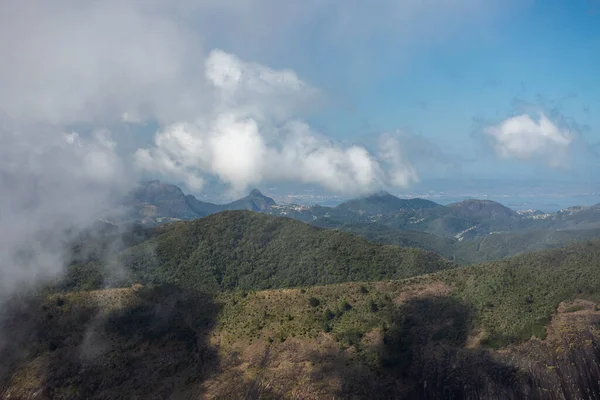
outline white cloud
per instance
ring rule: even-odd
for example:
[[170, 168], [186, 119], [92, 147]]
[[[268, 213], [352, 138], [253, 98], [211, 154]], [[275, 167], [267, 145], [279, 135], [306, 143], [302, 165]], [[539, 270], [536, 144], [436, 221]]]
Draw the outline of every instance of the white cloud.
[[394, 136], [389, 134], [385, 134], [380, 137], [379, 144], [380, 152], [382, 160], [388, 165], [388, 174], [390, 183], [394, 186], [402, 187], [406, 187], [419, 181], [418, 173], [410, 161], [400, 141]]
[[211, 171], [223, 181], [232, 184], [234, 191], [244, 190], [248, 185], [257, 183], [262, 180], [262, 172], [266, 154], [265, 144], [255, 121], [251, 119], [240, 120], [231, 115], [221, 115], [215, 122], [210, 141], [211, 153]]
[[271, 165], [268, 169], [267, 177], [273, 180], [285, 180], [319, 184], [326, 188], [337, 192], [356, 193], [368, 191], [383, 184], [383, 176], [378, 162], [366, 149], [360, 146], [342, 146], [313, 131], [305, 122], [293, 121], [283, 127], [279, 143], [274, 147], [270, 161]]
[[64, 263], [64, 246], [71, 236], [67, 233], [74, 229], [73, 236], [80, 229], [90, 226], [101, 211], [110, 208], [115, 196], [133, 183], [115, 152], [115, 146], [105, 131], [99, 131], [88, 137], [72, 132], [66, 135], [57, 129], [46, 126], [13, 126], [5, 125], [0, 128], [0, 142], [7, 145], [0, 146], [0, 228], [0, 301], [14, 290], [42, 278], [52, 277], [61, 271]]
[[391, 168], [388, 175], [383, 170], [379, 160], [362, 146], [343, 146], [313, 131], [306, 123], [292, 117], [296, 109], [317, 95], [318, 91], [299, 79], [292, 70], [275, 70], [253, 63], [248, 63], [217, 49], [210, 54], [206, 62], [205, 76], [208, 83], [213, 86], [215, 98], [220, 100], [191, 123], [179, 123], [168, 126], [156, 135], [153, 147], [138, 150], [135, 158], [139, 168], [160, 173], [179, 181], [187, 182], [192, 189], [200, 189], [206, 175], [212, 175], [230, 184], [235, 193], [239, 193], [263, 181], [293, 181], [318, 184], [336, 192], [357, 193], [369, 191], [386, 184], [405, 186], [416, 180], [416, 173], [407, 158], [400, 155], [400, 144], [394, 141], [384, 154], [383, 162]]
[[567, 166], [570, 162], [570, 150], [573, 143], [576, 138], [576, 134], [568, 129], [560, 127], [547, 118], [544, 113], [540, 113], [539, 117], [536, 121], [530, 115], [525, 114], [509, 118], [497, 125], [487, 127], [484, 131], [487, 138], [498, 156], [502, 158], [512, 158], [526, 161], [531, 160], [540, 161], [552, 167]]
[[203, 98], [194, 94], [203, 91], [195, 79], [198, 57], [203, 58], [200, 41], [168, 13], [162, 14], [152, 7], [129, 1], [78, 2], [65, 0], [50, 3], [43, 1], [24, 2], [8, 0], [0, 3], [0, 51], [3, 61], [0, 65], [0, 108], [4, 115], [18, 120], [51, 122], [61, 124], [76, 122], [94, 122], [119, 119], [124, 113], [142, 118], [174, 119], [185, 116], [202, 105]]
[[220, 114], [213, 122], [192, 124], [175, 124], [158, 133], [155, 138], [155, 146], [138, 150], [135, 156], [137, 165], [142, 169], [160, 173], [174, 180], [186, 182], [191, 189], [200, 190], [204, 181], [203, 176], [213, 175], [230, 184], [235, 194], [239, 194], [252, 185], [265, 181], [292, 181], [318, 184], [335, 192], [356, 193], [365, 192], [383, 185], [385, 178], [378, 161], [365, 148], [358, 146], [341, 146], [316, 133], [305, 122], [291, 121], [280, 128], [268, 124], [269, 135], [263, 135], [257, 122], [251, 118], [239, 118], [232, 114]]

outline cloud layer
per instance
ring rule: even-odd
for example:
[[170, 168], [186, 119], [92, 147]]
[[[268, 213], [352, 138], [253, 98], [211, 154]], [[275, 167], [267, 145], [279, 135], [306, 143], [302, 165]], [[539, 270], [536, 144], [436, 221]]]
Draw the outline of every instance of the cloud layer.
[[484, 132], [490, 144], [499, 157], [507, 159], [516, 159], [524, 161], [537, 161], [552, 167], [564, 167], [570, 165], [570, 150], [577, 136], [567, 128], [562, 128], [550, 120], [544, 113], [540, 113], [537, 119], [532, 118], [528, 113], [506, 119], [499, 124], [485, 128]]
[[73, 132], [65, 133], [45, 126], [0, 126], [0, 143], [10, 143], [10, 146], [0, 146], [0, 247], [0, 301], [15, 288], [21, 288], [41, 278], [48, 278], [61, 271], [64, 263], [65, 245], [79, 230], [91, 226], [101, 211], [109, 208], [114, 200], [131, 183], [114, 150], [114, 144], [105, 132], [97, 132], [89, 138], [83, 138]]

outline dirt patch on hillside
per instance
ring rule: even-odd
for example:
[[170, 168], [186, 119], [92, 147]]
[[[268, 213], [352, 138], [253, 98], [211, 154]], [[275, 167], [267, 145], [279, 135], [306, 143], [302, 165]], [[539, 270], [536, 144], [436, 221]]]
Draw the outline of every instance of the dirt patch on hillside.
[[404, 303], [409, 300], [413, 300], [423, 298], [439, 298], [448, 296], [452, 292], [452, 288], [442, 282], [436, 282], [423, 285], [417, 285], [406, 289], [395, 298], [394, 301], [396, 304], [400, 304]]
[[281, 397], [290, 398], [315, 399], [325, 398], [338, 391], [341, 381], [336, 371], [349, 367], [337, 361], [343, 358], [341, 347], [327, 334], [323, 333], [314, 339], [290, 338], [281, 343], [258, 340], [246, 346], [234, 346], [221, 353], [221, 373], [203, 384], [204, 392], [202, 399], [214, 399], [277, 398]]

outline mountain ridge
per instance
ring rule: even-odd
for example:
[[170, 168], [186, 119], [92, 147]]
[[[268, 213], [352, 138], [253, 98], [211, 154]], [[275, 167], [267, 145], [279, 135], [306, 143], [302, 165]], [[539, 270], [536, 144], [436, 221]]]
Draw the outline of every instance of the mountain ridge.
[[[163, 224], [171, 221], [201, 218], [227, 210], [249, 210], [277, 216], [288, 217], [321, 227], [346, 231], [376, 242], [414, 247], [436, 252], [449, 259], [464, 264], [501, 258], [521, 252], [555, 247], [596, 236], [600, 229], [600, 206], [572, 207], [554, 213], [528, 212], [517, 212], [497, 202], [486, 200], [470, 199], [444, 206], [424, 199], [401, 199], [384, 191], [374, 192], [342, 203], [335, 207], [294, 205], [279, 205], [271, 198], [254, 189], [245, 197], [225, 204], [216, 204], [200, 201], [190, 194], [183, 197], [181, 189], [158, 181], [151, 181], [145, 184], [154, 190], [146, 189], [140, 199], [143, 203], [137, 204], [137, 212], [131, 218], [147, 226]], [[158, 193], [161, 186], [166, 188], [163, 194]]]

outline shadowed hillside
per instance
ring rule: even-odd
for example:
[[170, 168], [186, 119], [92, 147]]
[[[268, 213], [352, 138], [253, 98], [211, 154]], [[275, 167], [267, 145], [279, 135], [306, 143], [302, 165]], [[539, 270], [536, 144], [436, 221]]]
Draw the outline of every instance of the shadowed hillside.
[[600, 286], [596, 271], [600, 266], [599, 242], [514, 258], [509, 261], [446, 271], [404, 281], [339, 285], [282, 291], [259, 292], [242, 297], [229, 293], [217, 331], [223, 359], [229, 369], [207, 382], [207, 387], [215, 393], [233, 394], [224, 383], [235, 381], [240, 385], [258, 377], [258, 386], [288, 397], [319, 398], [335, 396], [342, 398], [491, 399], [555, 399], [572, 398], [597, 399], [600, 355], [600, 307], [598, 303]]
[[172, 394], [176, 398], [255, 399], [285, 398], [422, 399], [597, 399], [600, 358], [600, 279], [596, 272], [600, 264], [600, 242], [519, 257], [508, 261], [451, 270], [398, 281], [352, 283], [254, 292], [223, 292], [213, 299], [174, 287], [158, 288], [140, 287], [59, 294], [3, 309], [2, 328], [15, 333], [2, 344], [1, 355], [6, 362], [0, 372], [0, 393], [11, 398], [164, 398]]
[[[266, 399], [270, 398], [435, 399], [598, 399], [600, 368], [600, 240], [593, 241], [459, 269], [433, 254], [418, 250], [373, 244], [342, 232], [320, 229], [294, 220], [245, 211], [235, 211], [166, 226], [164, 233], [129, 249], [112, 261], [126, 269], [125, 279], [111, 282], [115, 285], [133, 281], [143, 282], [126, 288], [72, 292], [63, 291], [82, 285], [74, 276], [87, 280], [95, 267], [103, 271], [101, 263], [78, 265], [79, 275], [68, 275], [71, 285], [59, 286], [63, 292], [7, 303], [0, 314], [0, 394], [13, 399], [166, 398]], [[297, 287], [293, 288], [261, 290], [268, 287]], [[431, 271], [424, 276], [403, 277]]]
[[198, 398], [201, 393], [200, 383], [215, 372], [218, 361], [216, 353], [207, 340], [218, 315], [218, 308], [211, 298], [200, 293], [183, 291], [174, 287], [162, 286], [152, 288], [114, 289], [95, 292], [82, 292], [31, 299], [5, 304], [0, 315], [0, 360], [0, 398], [13, 399], [130, 399]]

